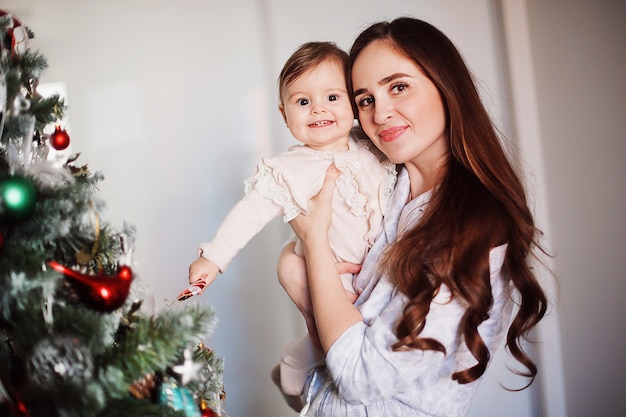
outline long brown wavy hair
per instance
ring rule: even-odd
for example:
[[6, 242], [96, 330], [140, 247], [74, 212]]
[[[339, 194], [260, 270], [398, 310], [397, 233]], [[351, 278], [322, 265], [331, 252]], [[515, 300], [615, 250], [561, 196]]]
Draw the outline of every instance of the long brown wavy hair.
[[373, 41], [385, 40], [400, 53], [415, 62], [438, 89], [444, 105], [450, 146], [450, 154], [438, 185], [433, 191], [430, 202], [420, 222], [410, 230], [405, 231], [385, 252], [381, 265], [398, 287], [409, 299], [396, 328], [397, 341], [393, 346], [393, 350], [414, 349], [445, 351], [444, 346], [434, 338], [420, 338], [432, 300], [443, 283], [449, 287], [454, 297], [461, 298], [467, 307], [460, 323], [460, 335], [478, 363], [472, 367], [454, 372], [451, 377], [461, 383], [468, 383], [478, 379], [485, 371], [491, 355], [478, 332], [478, 326], [487, 319], [493, 300], [490, 282], [489, 251], [502, 243], [508, 243], [502, 272], [511, 280], [517, 291], [517, 312], [508, 330], [506, 343], [510, 353], [528, 370], [517, 374], [529, 377], [531, 385], [538, 369], [521, 345], [522, 341], [546, 313], [546, 297], [528, 262], [534, 248], [542, 250], [537, 241], [539, 233], [527, 203], [524, 188], [502, 146], [488, 113], [481, 101], [472, 76], [458, 50], [442, 32], [424, 21], [406, 17], [387, 22], [376, 23], [360, 34], [350, 50], [348, 89], [353, 92], [350, 76], [352, 66], [362, 50]]

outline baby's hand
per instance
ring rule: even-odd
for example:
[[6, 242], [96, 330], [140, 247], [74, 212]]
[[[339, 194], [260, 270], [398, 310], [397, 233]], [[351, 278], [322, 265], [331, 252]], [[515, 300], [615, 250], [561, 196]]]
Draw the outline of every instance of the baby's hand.
[[204, 290], [205, 287], [209, 285], [214, 281], [216, 277], [219, 272], [219, 267], [215, 264], [207, 259], [202, 257], [198, 257], [195, 261], [193, 261], [189, 267], [189, 275], [188, 279], [190, 284], [193, 284], [201, 280], [205, 282], [205, 284], [198, 294], [201, 294]]
[[192, 284], [191, 284], [184, 290], [180, 293], [174, 301], [165, 300], [167, 306], [169, 307], [178, 301], [182, 301], [187, 299], [195, 295], [201, 294], [206, 286], [206, 282], [203, 279], [196, 281]]
[[219, 267], [207, 259], [200, 257], [189, 266], [189, 278], [188, 278], [190, 285], [178, 295], [176, 299], [172, 301], [166, 299], [165, 302], [168, 307], [178, 301], [182, 301], [193, 296], [202, 294], [207, 286], [215, 280], [216, 276], [219, 271]]

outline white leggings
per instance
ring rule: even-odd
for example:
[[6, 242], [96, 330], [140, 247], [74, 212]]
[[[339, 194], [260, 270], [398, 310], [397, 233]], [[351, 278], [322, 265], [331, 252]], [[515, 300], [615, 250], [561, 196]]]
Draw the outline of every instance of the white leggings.
[[283, 348], [281, 356], [280, 369], [281, 390], [284, 394], [297, 396], [301, 395], [309, 372], [314, 368], [324, 363], [325, 356], [320, 348], [314, 345], [308, 334], [298, 340], [290, 343]]

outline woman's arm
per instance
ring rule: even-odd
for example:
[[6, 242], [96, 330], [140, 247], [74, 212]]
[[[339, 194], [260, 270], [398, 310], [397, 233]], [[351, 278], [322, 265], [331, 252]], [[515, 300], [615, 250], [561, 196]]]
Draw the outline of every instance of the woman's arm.
[[323, 186], [318, 195], [312, 198], [309, 205], [310, 211], [308, 216], [300, 214], [290, 222], [293, 229], [302, 242], [307, 269], [308, 282], [314, 319], [316, 324], [322, 348], [326, 352], [339, 336], [354, 324], [363, 321], [362, 316], [346, 296], [332, 254], [328, 241], [328, 234], [331, 218], [331, 203], [336, 180], [340, 172], [335, 166], [331, 165], [328, 170]]

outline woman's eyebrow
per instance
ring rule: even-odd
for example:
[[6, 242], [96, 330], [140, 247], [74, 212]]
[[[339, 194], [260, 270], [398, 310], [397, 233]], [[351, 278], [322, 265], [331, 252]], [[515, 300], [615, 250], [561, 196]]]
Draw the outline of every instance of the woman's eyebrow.
[[382, 86], [383, 85], [387, 84], [399, 78], [407, 77], [410, 75], [403, 73], [395, 73], [380, 80], [378, 84]]
[[356, 90], [353, 92], [353, 96], [357, 96], [366, 92], [367, 90], [365, 88], [361, 88], [361, 89]]
[[[379, 86], [382, 86], [394, 81], [395, 80], [399, 78], [407, 77], [410, 75], [403, 73], [397, 73], [390, 75], [381, 79], [378, 83]], [[353, 94], [355, 96], [365, 93], [367, 90], [366, 88], [362, 88], [354, 91]]]

